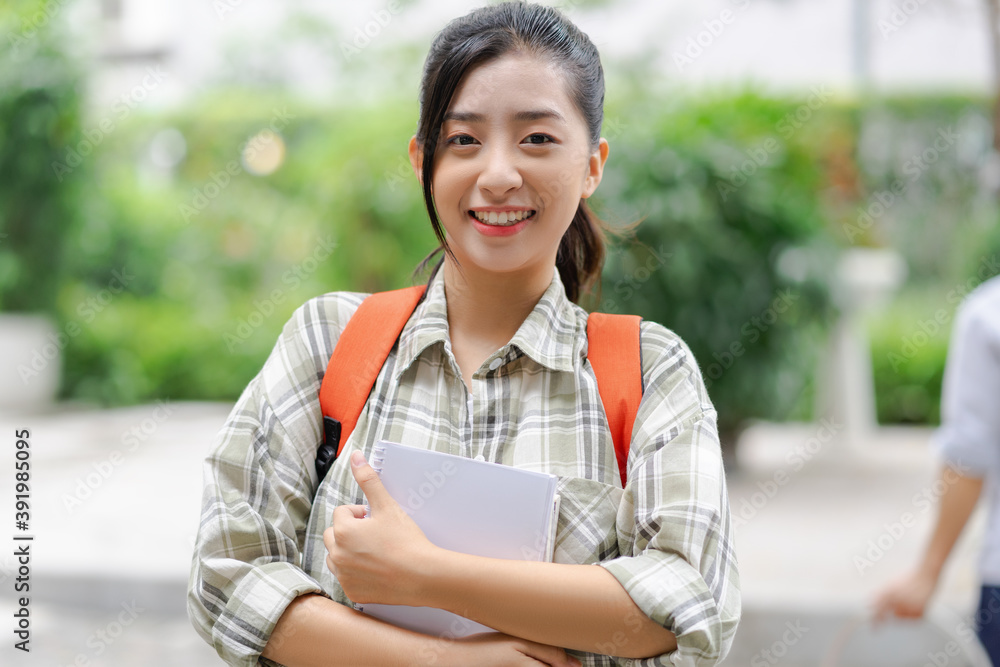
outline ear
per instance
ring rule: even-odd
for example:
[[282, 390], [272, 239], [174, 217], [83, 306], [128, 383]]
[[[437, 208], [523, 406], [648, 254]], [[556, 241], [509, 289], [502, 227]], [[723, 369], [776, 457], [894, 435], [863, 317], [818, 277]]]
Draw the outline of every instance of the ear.
[[423, 177], [422, 172], [423, 166], [423, 151], [422, 146], [418, 143], [415, 135], [409, 140], [408, 150], [410, 162], [420, 185], [423, 186]]
[[609, 153], [609, 145], [607, 140], [602, 137], [599, 142], [599, 145], [596, 151], [590, 155], [588, 163], [588, 171], [584, 183], [584, 187], [580, 197], [585, 198], [590, 197], [596, 189], [602, 179], [603, 169]]

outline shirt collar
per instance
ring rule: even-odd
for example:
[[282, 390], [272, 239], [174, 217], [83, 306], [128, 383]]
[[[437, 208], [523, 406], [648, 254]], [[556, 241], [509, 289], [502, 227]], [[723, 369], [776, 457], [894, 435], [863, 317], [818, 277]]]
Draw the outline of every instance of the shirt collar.
[[[570, 372], [574, 370], [574, 357], [577, 353], [578, 319], [575, 306], [567, 297], [558, 270], [554, 268], [552, 281], [533, 309], [522, 323], [509, 343], [498, 350], [488, 361], [497, 358], [511, 359], [508, 348], [515, 347], [539, 364], [552, 370]], [[416, 308], [413, 315], [404, 327], [400, 335], [396, 369], [394, 381], [408, 368], [425, 349], [436, 343], [450, 342], [447, 315], [447, 306], [444, 286], [443, 271], [439, 270], [429, 284], [424, 298]]]

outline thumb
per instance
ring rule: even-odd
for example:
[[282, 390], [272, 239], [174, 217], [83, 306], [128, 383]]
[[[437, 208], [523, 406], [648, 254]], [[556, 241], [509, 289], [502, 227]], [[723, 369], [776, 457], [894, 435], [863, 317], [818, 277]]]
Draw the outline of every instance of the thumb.
[[364, 493], [370, 507], [374, 510], [394, 501], [386, 490], [374, 469], [369, 465], [360, 451], [353, 451], [350, 458], [352, 474]]

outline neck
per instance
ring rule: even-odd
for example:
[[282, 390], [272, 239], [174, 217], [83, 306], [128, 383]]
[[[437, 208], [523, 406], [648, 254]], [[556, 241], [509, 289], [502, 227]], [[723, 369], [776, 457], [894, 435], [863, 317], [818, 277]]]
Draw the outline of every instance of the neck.
[[467, 269], [460, 271], [451, 258], [446, 256], [442, 269], [445, 285], [450, 335], [454, 344], [457, 337], [475, 344], [496, 349], [509, 342], [551, 283], [554, 266], [547, 272], [543, 271], [527, 275], [516, 273], [505, 274], [485, 273]]

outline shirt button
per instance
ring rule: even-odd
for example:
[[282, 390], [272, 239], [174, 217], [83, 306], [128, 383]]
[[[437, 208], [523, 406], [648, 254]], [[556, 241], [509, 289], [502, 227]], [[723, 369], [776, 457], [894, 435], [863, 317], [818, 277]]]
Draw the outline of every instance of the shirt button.
[[485, 461], [485, 457], [482, 454], [478, 454], [475, 458], [475, 460], [480, 461]]
[[495, 370], [500, 367], [503, 363], [502, 358], [497, 358], [490, 362], [489, 368], [491, 371]]

